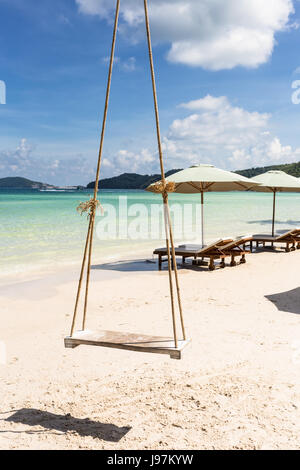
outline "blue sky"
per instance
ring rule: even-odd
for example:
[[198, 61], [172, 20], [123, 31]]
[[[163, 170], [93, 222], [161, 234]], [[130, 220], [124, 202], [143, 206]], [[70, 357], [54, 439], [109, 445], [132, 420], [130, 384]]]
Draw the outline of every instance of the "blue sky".
[[[226, 169], [238, 169], [261, 165], [300, 161], [300, 105], [292, 103], [292, 83], [300, 79], [299, 38], [300, 5], [296, 0], [271, 0], [265, 5], [257, 0], [228, 0], [225, 8], [222, 0], [186, 0], [185, 5], [179, 0], [149, 0], [166, 169], [181, 168], [197, 162], [209, 162]], [[112, 0], [0, 0], [0, 78], [6, 85], [6, 104], [0, 104], [0, 176], [24, 176], [36, 180], [59, 184], [86, 184], [94, 178], [107, 74], [107, 64], [112, 32]], [[124, 172], [155, 173], [159, 169], [156, 146], [152, 97], [141, 0], [123, 0], [113, 79], [102, 176], [106, 177]]]

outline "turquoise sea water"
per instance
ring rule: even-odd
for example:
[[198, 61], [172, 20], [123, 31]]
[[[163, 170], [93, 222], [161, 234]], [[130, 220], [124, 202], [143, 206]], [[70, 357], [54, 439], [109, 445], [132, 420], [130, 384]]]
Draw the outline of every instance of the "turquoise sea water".
[[[22, 272], [48, 266], [60, 266], [80, 262], [88, 223], [86, 216], [81, 216], [75, 211], [79, 202], [87, 200], [93, 193], [84, 191], [62, 192], [16, 191], [0, 191], [0, 253], [1, 275], [16, 272]], [[100, 192], [99, 198], [106, 212], [104, 216], [97, 216], [97, 233], [94, 245], [94, 261], [98, 263], [146, 252], [151, 257], [152, 249], [164, 244], [162, 226], [158, 226], [157, 204], [161, 203], [161, 196], [141, 191], [107, 191]], [[230, 193], [209, 193], [205, 195], [205, 242], [221, 237], [257, 233], [271, 233], [272, 194], [240, 192]], [[175, 210], [175, 227], [177, 242], [184, 241], [200, 242], [200, 199], [198, 195], [174, 195], [170, 195], [170, 204]], [[276, 230], [281, 231], [300, 224], [300, 194], [286, 194], [277, 195]], [[111, 238], [120, 231], [127, 236], [128, 228], [130, 239]], [[102, 227], [105, 220], [105, 229], [109, 228], [113, 232], [104, 239]], [[119, 213], [120, 196], [122, 206]], [[126, 206], [130, 214], [127, 218]], [[161, 235], [156, 233], [161, 228]], [[150, 219], [151, 209], [153, 214]]]

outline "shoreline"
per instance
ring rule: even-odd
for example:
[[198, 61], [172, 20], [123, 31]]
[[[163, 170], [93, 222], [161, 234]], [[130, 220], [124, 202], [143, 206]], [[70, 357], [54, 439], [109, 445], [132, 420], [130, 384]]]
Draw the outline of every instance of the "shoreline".
[[[27, 271], [21, 271], [9, 272], [0, 274], [0, 279], [2, 286], [6, 286], [17, 283], [29, 280], [33, 280], [50, 277], [56, 275], [57, 271], [60, 274], [69, 273], [70, 277], [74, 272], [79, 276], [81, 265], [81, 259], [79, 255], [77, 261], [66, 261], [62, 264], [54, 263], [50, 264], [48, 263], [44, 265], [32, 264]], [[135, 250], [135, 254], [131, 256], [131, 250], [125, 251], [121, 256], [119, 253], [113, 256], [111, 255], [103, 256], [101, 260], [99, 256], [94, 257], [93, 264], [98, 264], [105, 265], [112, 263], [123, 262], [127, 260], [132, 262], [138, 258], [138, 261], [144, 260], [151, 260], [154, 248], [149, 250], [144, 247], [137, 250]]]
[[[35, 194], [31, 195], [9, 194], [8, 196], [0, 193], [4, 202], [9, 203], [9, 216], [3, 213], [0, 219], [2, 226], [1, 249], [1, 267], [0, 280], [6, 282], [5, 276], [12, 278], [26, 277], [30, 267], [33, 277], [36, 273], [51, 271], [62, 268], [75, 267], [80, 264], [84, 248], [84, 243], [87, 231], [87, 219], [76, 214], [76, 208], [84, 195], [60, 193], [51, 196]], [[156, 211], [160, 198], [151, 193], [119, 191], [121, 192], [106, 192], [101, 199], [102, 205], [113, 211], [103, 219], [97, 218], [97, 224], [102, 227], [107, 223], [116, 225], [116, 234], [107, 240], [101, 230], [94, 244], [94, 259], [105, 262], [114, 259], [124, 259], [131, 252], [151, 257], [153, 249], [165, 245], [162, 217], [151, 217], [153, 206]], [[269, 194], [259, 193], [208, 193], [205, 200], [205, 243], [224, 237], [234, 237], [256, 233], [267, 233], [271, 231], [272, 198]], [[201, 239], [201, 229], [199, 209], [199, 197], [192, 195], [171, 195], [171, 204], [174, 208], [174, 231], [175, 243], [198, 243]], [[299, 224], [295, 215], [299, 210], [300, 194], [285, 194], [278, 196], [276, 232], [281, 232]], [[123, 215], [119, 196], [126, 199], [126, 209]], [[141, 218], [134, 210], [142, 210]], [[289, 218], [289, 214], [294, 217], [294, 222]], [[159, 220], [158, 226], [152, 223]], [[117, 239], [121, 230], [121, 239]], [[140, 237], [138, 228], [140, 223]]]

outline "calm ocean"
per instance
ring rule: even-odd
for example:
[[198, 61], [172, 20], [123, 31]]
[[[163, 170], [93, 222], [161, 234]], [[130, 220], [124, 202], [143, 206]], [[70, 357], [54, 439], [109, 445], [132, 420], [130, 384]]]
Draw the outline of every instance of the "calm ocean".
[[[80, 202], [88, 199], [93, 193], [84, 191], [63, 192], [15, 191], [0, 191], [0, 252], [1, 275], [49, 267], [56, 267], [80, 262], [88, 223], [85, 215], [81, 216], [75, 210]], [[97, 217], [98, 230], [94, 245], [94, 261], [99, 263], [144, 253], [151, 257], [153, 248], [164, 245], [163, 236], [158, 234], [156, 223], [159, 218], [156, 214], [156, 209], [161, 200], [161, 196], [141, 191], [113, 191], [107, 190], [100, 193], [99, 198], [104, 209], [110, 210], [109, 216]], [[205, 242], [223, 237], [257, 233], [271, 233], [272, 194], [244, 192], [210, 193], [205, 195]], [[199, 195], [174, 195], [170, 195], [170, 204], [175, 210], [175, 228], [177, 232], [177, 242], [184, 241], [200, 242]], [[276, 230], [279, 232], [300, 224], [300, 194], [286, 194], [277, 195]], [[122, 233], [125, 237], [129, 231], [130, 239], [111, 239], [111, 234], [104, 241], [101, 226], [105, 218], [109, 228], [115, 234]], [[120, 196], [122, 208], [119, 213]], [[126, 209], [130, 214], [126, 217]], [[153, 215], [150, 220], [151, 209]], [[150, 226], [152, 230], [149, 238]]]

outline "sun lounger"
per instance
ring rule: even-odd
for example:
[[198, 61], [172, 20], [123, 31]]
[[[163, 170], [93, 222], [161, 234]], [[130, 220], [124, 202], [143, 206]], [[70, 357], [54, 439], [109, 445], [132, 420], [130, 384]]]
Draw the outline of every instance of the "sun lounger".
[[245, 236], [239, 237], [226, 245], [219, 248], [218, 249], [227, 256], [231, 256], [231, 261], [230, 266], [236, 266], [237, 262], [236, 261], [236, 257], [241, 257], [240, 261], [240, 265], [246, 263], [246, 254], [250, 253], [250, 251], [246, 249], [247, 244], [252, 243], [252, 236], [248, 235], [249, 236]]
[[262, 244], [264, 248], [269, 242], [273, 247], [275, 243], [276, 244], [281, 244], [285, 245], [285, 252], [295, 251], [296, 248], [300, 250], [300, 228], [295, 228], [295, 229], [288, 231], [283, 234], [279, 235], [278, 234], [273, 237], [272, 235], [257, 234], [253, 235], [253, 239], [250, 243], [250, 248], [253, 252], [253, 242], [256, 243], [256, 249]]
[[[221, 260], [220, 267], [225, 268], [225, 258], [231, 257], [231, 266], [236, 266], [235, 257], [240, 256], [242, 260], [242, 263], [245, 262], [245, 256], [247, 252], [244, 250], [244, 245], [253, 238], [251, 237], [241, 237], [237, 240], [229, 239], [221, 239], [203, 248], [199, 248], [197, 245], [195, 246], [184, 245], [175, 249], [175, 255], [182, 257], [183, 265], [188, 257], [194, 259], [193, 263], [197, 264], [199, 259], [209, 258], [209, 270], [215, 270], [215, 260]], [[160, 271], [162, 268], [162, 263], [168, 261], [166, 248], [159, 248], [154, 251], [154, 255], [158, 255], [158, 267]]]

